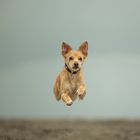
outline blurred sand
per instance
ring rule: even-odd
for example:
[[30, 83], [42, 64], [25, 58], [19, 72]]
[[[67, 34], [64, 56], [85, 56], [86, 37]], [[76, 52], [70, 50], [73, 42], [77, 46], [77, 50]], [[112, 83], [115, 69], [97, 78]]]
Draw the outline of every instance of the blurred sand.
[[92, 121], [82, 121], [84, 120], [76, 121], [64, 121], [50, 120], [52, 121], [46, 120], [0, 120], [0, 140], [140, 140], [140, 121], [96, 121], [98, 122]]

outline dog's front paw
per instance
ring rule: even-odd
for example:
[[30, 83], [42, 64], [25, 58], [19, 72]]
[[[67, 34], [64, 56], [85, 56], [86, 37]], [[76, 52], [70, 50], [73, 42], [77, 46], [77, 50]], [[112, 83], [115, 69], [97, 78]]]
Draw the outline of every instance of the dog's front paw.
[[85, 90], [86, 89], [82, 86], [80, 86], [77, 90], [77, 95], [79, 96], [84, 94]]
[[63, 101], [67, 104], [65, 105], [71, 106], [73, 102], [72, 100], [68, 95], [68, 94], [63, 93], [61, 96]]
[[67, 107], [68, 106], [71, 106], [73, 102], [71, 101], [73, 100], [70, 100], [66, 102]]
[[77, 94], [79, 97], [79, 99], [83, 99], [86, 93], [86, 91], [85, 87], [81, 86], [77, 89]]

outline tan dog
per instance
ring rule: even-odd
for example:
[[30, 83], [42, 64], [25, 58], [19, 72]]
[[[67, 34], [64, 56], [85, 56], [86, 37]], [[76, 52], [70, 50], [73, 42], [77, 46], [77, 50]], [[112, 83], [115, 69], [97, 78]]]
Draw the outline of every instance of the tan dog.
[[64, 58], [65, 62], [65, 66], [61, 72], [58, 76], [55, 82], [54, 88], [54, 92], [55, 96], [58, 101], [61, 99], [67, 104], [65, 105], [72, 105], [73, 101], [75, 100], [78, 95], [79, 99], [83, 99], [86, 93], [86, 89], [83, 76], [82, 70], [82, 66], [84, 61], [88, 54], [88, 44], [86, 40], [85, 42], [81, 44], [81, 45], [77, 51], [73, 51], [71, 47], [67, 44], [63, 42], [62, 45], [62, 54]]

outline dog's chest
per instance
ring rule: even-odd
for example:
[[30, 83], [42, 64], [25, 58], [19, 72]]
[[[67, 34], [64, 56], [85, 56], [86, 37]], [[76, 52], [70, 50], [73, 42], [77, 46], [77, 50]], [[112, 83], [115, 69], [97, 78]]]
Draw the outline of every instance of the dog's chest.
[[78, 80], [76, 76], [74, 75], [73, 74], [69, 80], [69, 86], [70, 90], [74, 92], [77, 88], [78, 82]]

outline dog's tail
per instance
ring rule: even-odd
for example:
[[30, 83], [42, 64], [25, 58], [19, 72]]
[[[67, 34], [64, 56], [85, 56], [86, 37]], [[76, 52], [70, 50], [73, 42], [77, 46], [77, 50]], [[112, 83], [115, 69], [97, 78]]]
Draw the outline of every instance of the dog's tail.
[[59, 92], [60, 86], [60, 76], [58, 76], [55, 82], [54, 87], [54, 94], [56, 98], [57, 102], [58, 101], [61, 99], [60, 90]]

